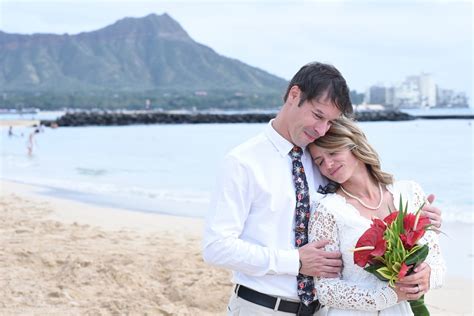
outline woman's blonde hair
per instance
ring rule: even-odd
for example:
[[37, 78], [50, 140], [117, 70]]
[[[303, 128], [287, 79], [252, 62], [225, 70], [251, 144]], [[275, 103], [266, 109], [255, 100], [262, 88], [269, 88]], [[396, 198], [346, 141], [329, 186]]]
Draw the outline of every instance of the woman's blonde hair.
[[325, 136], [319, 138], [314, 141], [314, 144], [320, 147], [331, 150], [337, 150], [347, 148], [352, 151], [355, 157], [366, 165], [370, 175], [378, 182], [385, 185], [393, 183], [393, 176], [381, 170], [381, 165], [379, 157], [375, 150], [369, 143], [364, 133], [353, 120], [343, 117], [341, 117], [332, 124]]

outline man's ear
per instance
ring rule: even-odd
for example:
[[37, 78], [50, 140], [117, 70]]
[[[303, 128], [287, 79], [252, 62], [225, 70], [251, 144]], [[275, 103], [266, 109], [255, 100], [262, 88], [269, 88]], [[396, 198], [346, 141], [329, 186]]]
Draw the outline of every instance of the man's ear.
[[291, 104], [292, 104], [296, 102], [297, 105], [300, 102], [301, 92], [300, 88], [296, 85], [293, 85], [290, 89], [288, 96], [288, 98], [291, 102]]

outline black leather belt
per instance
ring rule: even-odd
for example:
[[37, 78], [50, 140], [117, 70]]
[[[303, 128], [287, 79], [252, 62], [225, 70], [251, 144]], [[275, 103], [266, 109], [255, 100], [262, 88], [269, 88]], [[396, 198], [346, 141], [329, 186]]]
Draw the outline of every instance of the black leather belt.
[[284, 312], [291, 313], [298, 315], [312, 315], [321, 308], [321, 306], [318, 300], [314, 301], [308, 306], [307, 306], [300, 302], [288, 301], [289, 300], [280, 299], [278, 304], [278, 298], [273, 296], [258, 292], [242, 285], [236, 285], [234, 291], [237, 295], [239, 297], [250, 302], [272, 309], [274, 309], [277, 304], [279, 305], [276, 310]]

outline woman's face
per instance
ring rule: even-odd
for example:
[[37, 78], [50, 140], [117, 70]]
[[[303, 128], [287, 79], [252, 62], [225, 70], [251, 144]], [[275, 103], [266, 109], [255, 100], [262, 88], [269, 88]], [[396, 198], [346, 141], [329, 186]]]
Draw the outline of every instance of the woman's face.
[[331, 180], [341, 184], [347, 181], [353, 176], [359, 165], [359, 161], [348, 148], [337, 149], [337, 150], [323, 148], [311, 143], [308, 147], [314, 163], [319, 167], [321, 174]]

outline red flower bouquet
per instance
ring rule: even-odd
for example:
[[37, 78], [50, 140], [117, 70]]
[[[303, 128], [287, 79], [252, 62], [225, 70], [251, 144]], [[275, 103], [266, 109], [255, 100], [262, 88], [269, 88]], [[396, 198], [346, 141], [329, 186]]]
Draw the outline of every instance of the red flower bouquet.
[[[426, 259], [429, 250], [428, 245], [422, 245], [416, 244], [420, 239], [432, 225], [428, 217], [421, 215], [421, 209], [423, 205], [414, 213], [408, 213], [408, 202], [404, 208], [401, 196], [400, 201], [399, 211], [392, 212], [382, 220], [374, 218], [370, 227], [359, 239], [354, 250], [354, 263], [364, 268], [368, 272], [372, 273], [380, 279], [388, 282], [392, 286], [399, 280], [408, 275], [421, 263]], [[415, 315], [430, 315], [424, 304], [423, 297], [416, 301], [411, 301], [412, 309]]]

